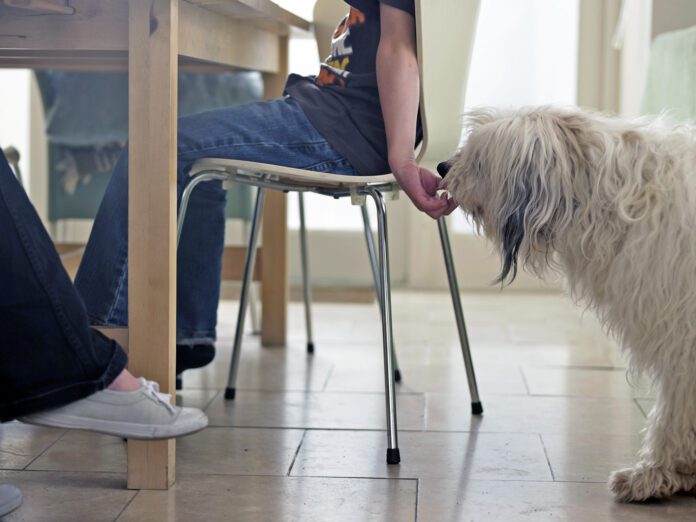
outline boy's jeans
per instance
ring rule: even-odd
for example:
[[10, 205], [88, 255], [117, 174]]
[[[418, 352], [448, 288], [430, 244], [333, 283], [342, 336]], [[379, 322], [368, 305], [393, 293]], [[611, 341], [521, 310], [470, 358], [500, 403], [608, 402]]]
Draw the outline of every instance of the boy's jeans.
[[53, 244], [25, 193], [12, 172], [4, 156], [0, 150], [0, 421], [7, 421], [19, 416], [66, 404], [90, 395], [108, 386], [125, 368], [127, 361], [126, 353], [115, 343], [89, 327], [85, 308], [62, 265]]
[[[245, 160], [340, 174], [356, 174], [352, 166], [332, 148], [311, 124], [296, 101], [286, 98], [211, 111], [180, 119], [178, 141], [178, 183], [179, 197], [188, 180], [187, 172], [198, 158], [212, 157]], [[200, 184], [192, 193], [178, 249], [177, 306], [177, 344], [209, 343], [214, 340], [219, 297], [224, 236], [226, 195], [219, 180]], [[85, 302], [91, 322], [96, 325], [123, 326], [127, 324], [128, 160], [126, 150], [117, 163], [97, 216], [75, 283]]]

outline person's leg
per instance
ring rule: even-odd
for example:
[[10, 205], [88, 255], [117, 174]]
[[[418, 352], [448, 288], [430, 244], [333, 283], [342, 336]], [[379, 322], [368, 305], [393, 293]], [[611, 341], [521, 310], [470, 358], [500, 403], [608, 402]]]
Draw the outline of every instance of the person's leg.
[[[292, 167], [345, 174], [355, 174], [353, 167], [334, 150], [310, 123], [296, 102], [286, 98], [207, 112], [180, 119], [178, 142], [178, 178], [180, 191], [186, 185], [191, 165], [199, 158], [213, 157], [265, 162]], [[178, 251], [177, 306], [177, 343], [192, 344], [211, 342], [215, 339], [216, 316], [219, 297], [221, 264], [223, 251], [225, 195], [220, 182], [207, 182], [195, 189], [190, 201]], [[119, 326], [127, 325], [127, 156], [124, 152], [116, 167], [98, 214], [75, 283], [84, 298], [92, 324]]]
[[4, 156], [0, 152], [0, 420], [5, 421], [27, 413], [68, 403], [89, 395], [110, 385], [124, 369], [127, 361], [126, 353], [115, 343], [89, 327], [86, 312], [80, 298], [63, 267], [52, 243], [23, 189], [14, 177]]

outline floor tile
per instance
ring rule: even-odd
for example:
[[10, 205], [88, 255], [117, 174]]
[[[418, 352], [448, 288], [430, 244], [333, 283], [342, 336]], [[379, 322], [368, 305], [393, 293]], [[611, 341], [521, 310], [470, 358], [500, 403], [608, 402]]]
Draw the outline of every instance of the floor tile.
[[223, 398], [238, 304], [226, 301], [220, 306], [218, 357], [211, 366], [184, 374], [184, 390], [177, 392], [176, 404], [207, 409], [211, 427], [177, 442], [177, 483], [169, 492], [143, 491], [135, 494], [125, 489], [125, 445], [120, 438], [13, 424], [0, 425], [0, 467], [29, 469], [0, 472], [0, 483], [18, 483], [28, 496], [26, 505], [8, 520], [57, 521], [127, 521], [353, 521], [413, 521], [418, 507], [420, 522], [563, 520], [574, 522], [696, 520], [696, 499], [687, 496], [641, 505], [617, 505], [607, 492], [606, 481], [610, 471], [633, 463], [653, 397], [626, 384], [626, 361], [615, 341], [607, 337], [597, 319], [560, 295], [549, 293], [462, 293], [462, 298], [484, 411], [483, 417], [473, 417], [449, 295], [444, 292], [394, 291], [395, 344], [404, 379], [397, 389], [399, 441], [403, 462], [398, 466], [387, 465], [381, 328], [376, 304], [317, 304], [313, 306], [315, 355], [306, 355], [303, 305], [293, 302], [289, 308], [288, 348], [261, 348], [257, 336], [245, 335], [236, 401]]
[[207, 428], [201, 432], [181, 439], [177, 443], [177, 472], [182, 473], [248, 475], [286, 475], [294, 458], [303, 436], [303, 430], [246, 429], [242, 428]]
[[118, 474], [67, 473], [27, 471], [21, 472], [0, 472], [0, 483], [16, 485], [22, 492], [24, 497], [24, 503], [17, 511], [3, 518], [3, 522], [113, 522], [137, 492], [126, 490], [126, 475]]
[[163, 522], [167, 521], [208, 522], [292, 522], [323, 522], [330, 521], [353, 522], [407, 522], [415, 520], [417, 485], [414, 480], [377, 480], [280, 477], [200, 476], [180, 474], [175, 486], [169, 492], [141, 491], [119, 518], [117, 522]]
[[510, 480], [514, 479], [533, 480], [548, 480], [552, 478], [543, 447], [537, 434], [490, 434], [403, 432], [399, 433], [399, 446], [402, 460], [400, 465], [388, 465], [385, 461], [387, 440], [385, 432], [315, 431], [309, 431], [306, 435], [291, 474], [297, 476], [383, 477], [398, 478], [412, 478], [435, 477], [456, 480], [467, 478]]
[[679, 496], [667, 501], [642, 504], [617, 504], [612, 500], [604, 483], [544, 482], [441, 480], [424, 479], [419, 482], [418, 520], [427, 521], [468, 522], [544, 522], [548, 521], [583, 522], [668, 522], [694, 520], [696, 512], [696, 501], [693, 497]]
[[[334, 364], [324, 358], [313, 357], [307, 354], [304, 343], [291, 343], [285, 348], [261, 348], [258, 337], [246, 336], [243, 342], [236, 385], [238, 389], [273, 391], [288, 390], [302, 391], [307, 390], [318, 391], [322, 389]], [[220, 390], [227, 386], [231, 355], [231, 342], [223, 338], [217, 344], [217, 352], [215, 360], [206, 367], [185, 372], [183, 376], [184, 389], [202, 388]]]
[[[260, 392], [243, 390], [238, 392], [234, 401], [226, 401], [223, 396], [216, 397], [206, 411], [211, 426], [262, 427], [332, 429], [386, 429], [385, 399], [383, 394], [371, 393], [314, 393], [292, 392]], [[403, 426], [412, 429], [422, 429], [424, 425], [424, 396], [419, 394], [400, 394], [397, 398], [397, 408]]]
[[629, 383], [626, 368], [620, 368], [535, 367], [523, 367], [524, 376], [531, 395], [575, 396], [586, 397], [614, 397], [621, 398], [644, 397], [649, 396], [651, 392], [648, 382]]
[[65, 430], [28, 425], [17, 422], [0, 424], [0, 469], [23, 469], [61, 437]]
[[599, 433], [619, 435], [629, 435], [637, 433], [643, 428], [645, 421], [644, 416], [635, 402], [630, 399], [527, 396], [498, 396], [494, 395], [481, 397], [484, 411], [482, 416], [472, 416], [468, 398], [450, 394], [426, 394], [425, 430], [496, 432], [553, 433], [577, 432], [582, 433]]
[[542, 434], [542, 439], [553, 474], [555, 480], [562, 481], [595, 482], [606, 482], [612, 471], [631, 466], [636, 460], [637, 451], [640, 447], [642, 438], [640, 434], [624, 436], [620, 435], [592, 434], [569, 431], [564, 434]]
[[126, 473], [126, 443], [123, 438], [74, 430], [68, 432], [55, 444], [29, 466], [29, 470], [60, 471], [120, 472]]
[[[468, 386], [465, 368], [460, 356], [458, 363], [446, 365], [425, 365], [401, 364], [402, 381], [397, 387], [399, 392], [416, 393], [432, 392], [468, 395]], [[361, 391], [378, 393], [384, 389], [384, 374], [380, 356], [379, 360], [367, 359], [361, 367], [356, 364], [337, 366], [327, 381], [326, 391]], [[512, 394], [525, 395], [527, 391], [520, 368], [516, 366], [490, 365], [477, 365], [475, 369], [480, 394]]]
[[201, 409], [205, 409], [211, 402], [221, 391], [218, 389], [196, 389], [187, 387], [184, 380], [184, 389], [176, 391], [176, 402], [177, 406], [192, 407]]
[[[185, 473], [218, 474], [286, 475], [302, 438], [303, 430], [285, 430], [230, 428], [208, 428], [203, 431], [177, 441], [177, 471]], [[112, 472], [126, 472], [126, 443], [117, 437], [74, 431], [69, 432], [28, 467], [32, 470]]]

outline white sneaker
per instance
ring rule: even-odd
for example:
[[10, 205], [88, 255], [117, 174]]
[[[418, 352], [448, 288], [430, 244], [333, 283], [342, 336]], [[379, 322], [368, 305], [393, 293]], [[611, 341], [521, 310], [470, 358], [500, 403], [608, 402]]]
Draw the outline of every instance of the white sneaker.
[[12, 512], [21, 506], [23, 499], [21, 491], [17, 488], [11, 485], [0, 485], [0, 517], [4, 516]]
[[190, 434], [201, 430], [207, 426], [209, 420], [201, 410], [193, 408], [183, 408], [171, 405], [169, 394], [159, 393], [158, 383], [140, 378], [141, 386], [138, 390], [127, 392], [104, 390], [77, 401], [61, 407], [25, 416], [17, 419], [25, 423], [45, 426], [93, 431], [128, 438], [150, 440], [172, 438]]

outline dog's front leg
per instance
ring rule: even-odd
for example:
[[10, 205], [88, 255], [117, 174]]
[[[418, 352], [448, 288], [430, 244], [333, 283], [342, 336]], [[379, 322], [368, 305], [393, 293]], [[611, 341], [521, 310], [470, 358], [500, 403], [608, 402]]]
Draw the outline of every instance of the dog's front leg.
[[634, 467], [616, 471], [610, 476], [609, 485], [617, 501], [625, 502], [642, 501], [652, 498], [663, 498], [681, 491], [693, 491], [696, 487], [696, 414], [694, 377], [682, 369], [680, 377], [673, 377], [657, 380], [658, 394], [656, 404], [648, 417], [647, 426], [639, 461]]

